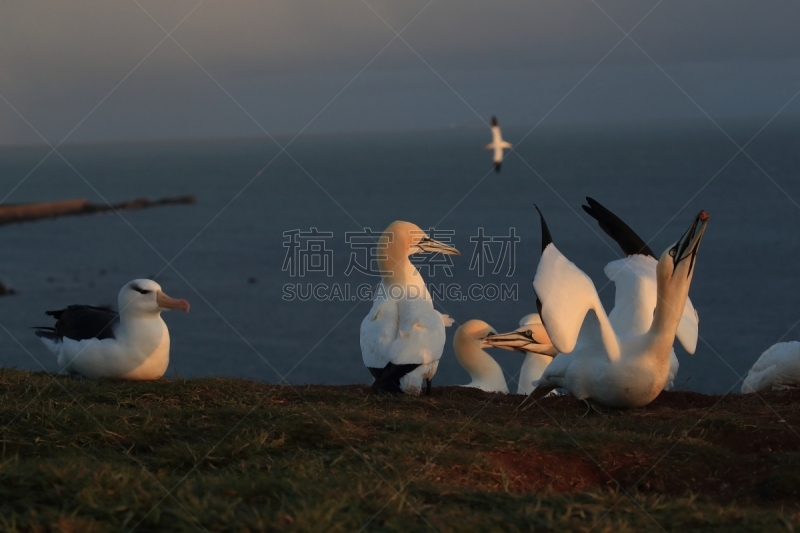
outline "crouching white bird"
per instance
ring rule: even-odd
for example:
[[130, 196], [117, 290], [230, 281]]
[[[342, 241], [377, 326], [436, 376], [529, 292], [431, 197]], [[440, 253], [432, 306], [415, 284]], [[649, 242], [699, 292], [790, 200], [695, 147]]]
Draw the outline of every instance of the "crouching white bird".
[[84, 305], [71, 305], [63, 310], [45, 312], [56, 319], [55, 327], [35, 327], [35, 333], [49, 350], [57, 356], [60, 367], [69, 374], [77, 374], [90, 378], [114, 378], [134, 380], [152, 380], [160, 378], [166, 371], [169, 362], [170, 340], [169, 331], [161, 316], [162, 310], [177, 309], [188, 312], [190, 307], [187, 301], [172, 298], [166, 295], [155, 281], [144, 279], [136, 279], [123, 286], [118, 295], [119, 313], [103, 308]]
[[[530, 394], [534, 389], [533, 382], [539, 379], [546, 368], [557, 353], [549, 338], [538, 313], [533, 313], [523, 317], [520, 321], [519, 326], [516, 330], [500, 334], [493, 331], [481, 339], [481, 345], [485, 347], [493, 347], [526, 353], [518, 377], [517, 394]], [[476, 375], [459, 358], [459, 362], [467, 369], [476, 381]], [[485, 357], [491, 357], [484, 352]], [[458, 357], [459, 352], [455, 350]]]
[[496, 172], [500, 172], [503, 159], [504, 159], [504, 150], [512, 148], [513, 145], [503, 140], [501, 131], [496, 117], [492, 116], [491, 129], [493, 138], [492, 142], [486, 145], [486, 150], [494, 150], [493, 160]]
[[[643, 334], [651, 327], [657, 300], [657, 267], [658, 259], [648, 245], [621, 219], [594, 199], [587, 197], [587, 205], [582, 206], [585, 212], [597, 221], [601, 229], [617, 243], [627, 257], [610, 263], [603, 269], [607, 277], [615, 283], [615, 305], [608, 318], [619, 333], [623, 327], [627, 336]], [[687, 353], [692, 354], [696, 351], [699, 331], [699, 317], [688, 295], [677, 330], [676, 336]], [[680, 366], [673, 348], [670, 352], [670, 372], [664, 390], [670, 390], [673, 386]]]
[[433, 239], [417, 226], [409, 222], [395, 221], [385, 230], [380, 239], [378, 263], [381, 270], [382, 282], [377, 286], [372, 308], [361, 324], [360, 339], [363, 361], [374, 378], [373, 389], [379, 391], [419, 394], [424, 380], [430, 393], [431, 381], [438, 367], [446, 339], [445, 327], [452, 325], [452, 319], [434, 309], [431, 297], [419, 272], [409, 259], [410, 255], [424, 252], [460, 255], [456, 248]]
[[540, 213], [542, 228], [542, 255], [533, 284], [542, 321], [553, 344], [559, 353], [546, 369], [529, 398], [537, 400], [555, 388], [565, 388], [578, 399], [591, 401], [610, 407], [629, 408], [647, 405], [663, 390], [669, 376], [671, 350], [684, 310], [694, 270], [697, 252], [709, 219], [706, 211], [701, 211], [680, 239], [662, 254], [656, 265], [657, 298], [651, 323], [644, 333], [629, 334], [630, 324], [637, 316], [621, 310], [612, 317], [607, 315], [590, 278], [560, 253], [553, 243], [544, 218]]
[[753, 393], [768, 390], [788, 390], [800, 388], [800, 342], [793, 341], [778, 343], [770, 347], [762, 354], [748, 373], [741, 388], [741, 393]]

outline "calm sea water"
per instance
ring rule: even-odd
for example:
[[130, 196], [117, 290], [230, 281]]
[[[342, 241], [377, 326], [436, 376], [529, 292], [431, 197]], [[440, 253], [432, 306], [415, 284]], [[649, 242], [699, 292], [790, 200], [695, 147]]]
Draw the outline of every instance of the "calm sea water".
[[[50, 323], [42, 312], [74, 303], [116, 304], [116, 294], [125, 281], [155, 275], [168, 294], [191, 301], [191, 314], [166, 313], [173, 342], [169, 376], [227, 375], [275, 382], [283, 375], [291, 383], [366, 383], [371, 381], [360, 357], [359, 324], [371, 305], [367, 302], [283, 300], [285, 283], [371, 285], [376, 279], [357, 272], [345, 276], [351, 252], [361, 253], [345, 242], [345, 233], [369, 227], [378, 232], [397, 218], [452, 232], [451, 240], [464, 254], [454, 259], [451, 278], [438, 269], [429, 281], [466, 287], [473, 283], [518, 285], [517, 301], [441, 300], [439, 308], [461, 322], [480, 317], [502, 331], [515, 327], [520, 316], [536, 310], [531, 286], [540, 247], [540, 227], [532, 203], [543, 208], [557, 246], [593, 278], [607, 306], [613, 302], [613, 285], [608, 285], [601, 268], [620, 253], [579, 207], [585, 196], [592, 196], [619, 214], [660, 252], [678, 238], [698, 210], [707, 209], [712, 219], [699, 255], [691, 296], [700, 315], [701, 341], [694, 357], [677, 350], [682, 364], [677, 383], [685, 389], [716, 393], [730, 389], [764, 349], [779, 340], [797, 340], [800, 315], [797, 293], [800, 246], [800, 176], [800, 128], [785, 124], [768, 127], [746, 150], [770, 178], [718, 131], [699, 128], [568, 132], [536, 131], [518, 149], [526, 163], [511, 155], [500, 174], [492, 174], [485, 130], [301, 138], [289, 148], [290, 158], [267, 140], [78, 146], [63, 148], [63, 155], [82, 176], [52, 154], [9, 196], [7, 203], [84, 197], [95, 201], [196, 194], [198, 204], [95, 216], [66, 218], [0, 227], [0, 279], [18, 293], [0, 300], [0, 362], [10, 368], [58, 370], [54, 360], [28, 328]], [[325, 242], [332, 275], [310, 271], [301, 279], [282, 269], [286, 256], [284, 231], [333, 232]], [[479, 275], [469, 265], [479, 227], [489, 236], [506, 236], [513, 227], [518, 237], [514, 275]], [[48, 152], [39, 148], [0, 149], [0, 193], [5, 196]], [[468, 383], [450, 347], [451, 331], [435, 384]], [[510, 376], [518, 372], [522, 356], [501, 351], [495, 355]], [[740, 144], [757, 131], [759, 125], [741, 125], [730, 130]], [[526, 132], [509, 130], [504, 134], [513, 143]]]

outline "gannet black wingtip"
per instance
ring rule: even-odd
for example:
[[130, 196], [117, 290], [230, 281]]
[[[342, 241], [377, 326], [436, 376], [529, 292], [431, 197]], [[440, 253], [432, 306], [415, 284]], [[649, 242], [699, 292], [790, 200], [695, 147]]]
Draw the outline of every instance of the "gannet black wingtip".
[[533, 204], [539, 214], [541, 223], [542, 235], [542, 253], [547, 246], [553, 242], [549, 229], [547, 225], [544, 217], [537, 204]]
[[498, 124], [498, 122], [496, 116], [492, 116], [492, 123], [491, 121], [492, 126], [497, 126]]
[[626, 256], [639, 255], [649, 256], [658, 259], [658, 258], [643, 239], [621, 219], [616, 215], [597, 201], [590, 197], [586, 197], [587, 205], [582, 206], [585, 212], [597, 221], [601, 229], [618, 244]]

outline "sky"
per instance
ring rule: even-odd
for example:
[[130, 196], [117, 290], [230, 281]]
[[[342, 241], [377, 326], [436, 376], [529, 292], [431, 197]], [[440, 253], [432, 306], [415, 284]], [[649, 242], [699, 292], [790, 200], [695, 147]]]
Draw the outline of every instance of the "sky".
[[800, 98], [790, 100], [800, 89], [800, 4], [795, 0], [748, 1], [738, 0], [546, 0], [335, 0], [130, 0], [82, 2], [6, 0], [0, 3], [0, 145], [113, 141], [228, 137], [479, 127], [496, 114], [504, 125], [581, 127], [586, 125], [671, 123], [690, 120], [769, 119], [777, 113], [782, 120], [800, 117]]

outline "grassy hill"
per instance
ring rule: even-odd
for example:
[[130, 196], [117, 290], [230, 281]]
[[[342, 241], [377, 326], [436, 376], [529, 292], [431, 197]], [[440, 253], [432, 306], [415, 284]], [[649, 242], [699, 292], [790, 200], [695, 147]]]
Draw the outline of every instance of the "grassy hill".
[[0, 369], [0, 530], [5, 531], [428, 531], [756, 531], [800, 531], [800, 392], [742, 396], [712, 397], [689, 392], [665, 393], [645, 409], [585, 414], [587, 409], [573, 398], [546, 398], [526, 411], [514, 410], [523, 398], [452, 387], [435, 388], [431, 398], [371, 396], [367, 387], [275, 386], [234, 379], [190, 379], [140, 383], [76, 380], [39, 373]]

